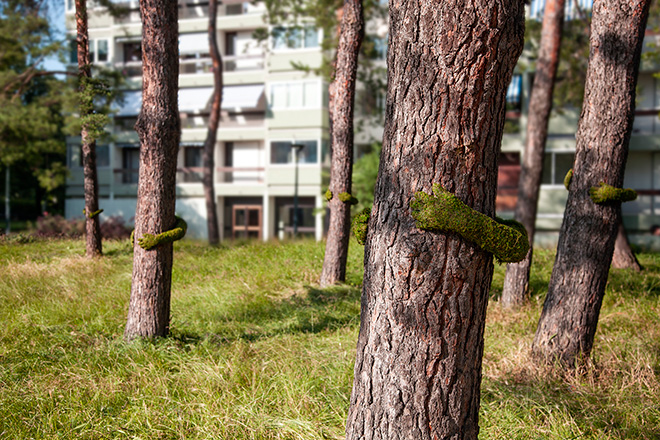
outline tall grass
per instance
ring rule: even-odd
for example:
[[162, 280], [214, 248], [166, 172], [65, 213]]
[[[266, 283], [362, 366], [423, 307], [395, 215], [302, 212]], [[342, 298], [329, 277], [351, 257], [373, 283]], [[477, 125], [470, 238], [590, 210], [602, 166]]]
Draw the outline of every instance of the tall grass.
[[[92, 261], [83, 258], [84, 243], [73, 240], [0, 245], [0, 439], [342, 439], [352, 382], [352, 371], [359, 320], [362, 247], [350, 244], [348, 284], [321, 291], [316, 285], [322, 263], [324, 244], [307, 241], [283, 243], [247, 243], [215, 248], [189, 242], [175, 243], [171, 337], [153, 342], [124, 343], [122, 337], [130, 291], [132, 256], [127, 242], [104, 243], [106, 257]], [[529, 359], [529, 350], [554, 255], [543, 251], [535, 255], [532, 304], [517, 313], [503, 311], [497, 303], [504, 267], [497, 267], [486, 331], [481, 419], [482, 439], [660, 439], [660, 256], [640, 255], [647, 270], [639, 275], [612, 270], [594, 351], [594, 362], [581, 374], [567, 374], [551, 367], [538, 367]]]

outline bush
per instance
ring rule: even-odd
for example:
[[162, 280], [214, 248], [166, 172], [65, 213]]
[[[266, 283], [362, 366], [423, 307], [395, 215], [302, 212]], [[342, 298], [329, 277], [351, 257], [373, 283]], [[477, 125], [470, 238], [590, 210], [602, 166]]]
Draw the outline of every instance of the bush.
[[32, 235], [42, 238], [78, 238], [84, 235], [85, 227], [84, 219], [80, 219], [80, 218], [67, 220], [62, 215], [49, 215], [48, 213], [44, 213], [44, 215], [37, 218], [35, 230], [31, 231]]
[[101, 234], [104, 239], [125, 239], [129, 238], [132, 228], [126, 226], [125, 221], [122, 216], [112, 216], [105, 221], [101, 223], [100, 227], [101, 229]]

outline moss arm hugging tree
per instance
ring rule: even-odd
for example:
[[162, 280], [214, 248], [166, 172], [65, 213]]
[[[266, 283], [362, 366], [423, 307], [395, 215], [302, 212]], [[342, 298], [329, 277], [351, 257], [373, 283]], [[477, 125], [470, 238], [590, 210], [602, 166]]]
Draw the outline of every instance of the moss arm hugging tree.
[[522, 224], [514, 220], [506, 220], [499, 218], [493, 219], [469, 207], [439, 184], [433, 184], [433, 195], [422, 192], [417, 192], [409, 204], [418, 229], [445, 232], [455, 232], [463, 238], [477, 244], [483, 249], [494, 254], [499, 262], [517, 262], [526, 257], [529, 245], [526, 229]]
[[[187, 230], [187, 223], [180, 216], [175, 216], [176, 220], [176, 223], [173, 229], [164, 232], [156, 235], [147, 233], [142, 237], [138, 239], [138, 245], [143, 249], [148, 250], [152, 249], [161, 244], [172, 243], [175, 241], [181, 240], [186, 234]], [[134, 245], [134, 229], [131, 233], [130, 238], [131, 245]]]

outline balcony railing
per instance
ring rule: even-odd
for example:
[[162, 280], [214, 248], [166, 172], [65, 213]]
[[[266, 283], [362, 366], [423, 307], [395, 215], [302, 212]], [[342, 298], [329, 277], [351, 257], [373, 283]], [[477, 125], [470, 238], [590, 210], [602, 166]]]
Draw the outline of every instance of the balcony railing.
[[120, 184], [138, 184], [139, 170], [137, 169], [115, 169], [113, 170], [115, 177], [115, 183]]
[[[264, 183], [265, 167], [216, 167], [214, 183], [229, 184], [257, 184]], [[204, 169], [201, 167], [185, 167], [181, 168], [177, 168], [177, 183], [201, 183]]]
[[264, 57], [261, 53], [257, 55], [249, 55], [227, 56], [223, 57], [224, 70], [227, 72], [238, 72], [260, 70], [264, 70]]
[[[220, 129], [251, 128], [257, 128], [265, 126], [265, 118], [263, 113], [246, 114], [226, 114], [222, 115], [219, 127]], [[207, 128], [209, 121], [209, 115], [190, 115], [182, 114], [181, 121], [181, 127], [184, 129], [192, 129]]]
[[179, 70], [180, 74], [189, 74], [212, 73], [212, 62], [211, 58], [192, 58], [190, 59], [180, 59], [180, 65]]

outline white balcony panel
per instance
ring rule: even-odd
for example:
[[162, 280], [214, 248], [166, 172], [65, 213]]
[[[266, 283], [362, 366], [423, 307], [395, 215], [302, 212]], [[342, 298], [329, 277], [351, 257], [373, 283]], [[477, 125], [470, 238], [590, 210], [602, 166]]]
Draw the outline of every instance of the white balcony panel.
[[200, 113], [208, 111], [214, 88], [212, 87], [204, 87], [200, 88], [190, 88], [180, 89], [178, 92], [178, 104], [180, 113]]
[[245, 110], [265, 110], [264, 85], [247, 85], [243, 86], [230, 86], [224, 88], [223, 93], [222, 109], [229, 111], [239, 112]]
[[190, 54], [208, 54], [209, 50], [208, 33], [191, 33], [187, 34], [179, 34], [179, 52], [181, 55]]

